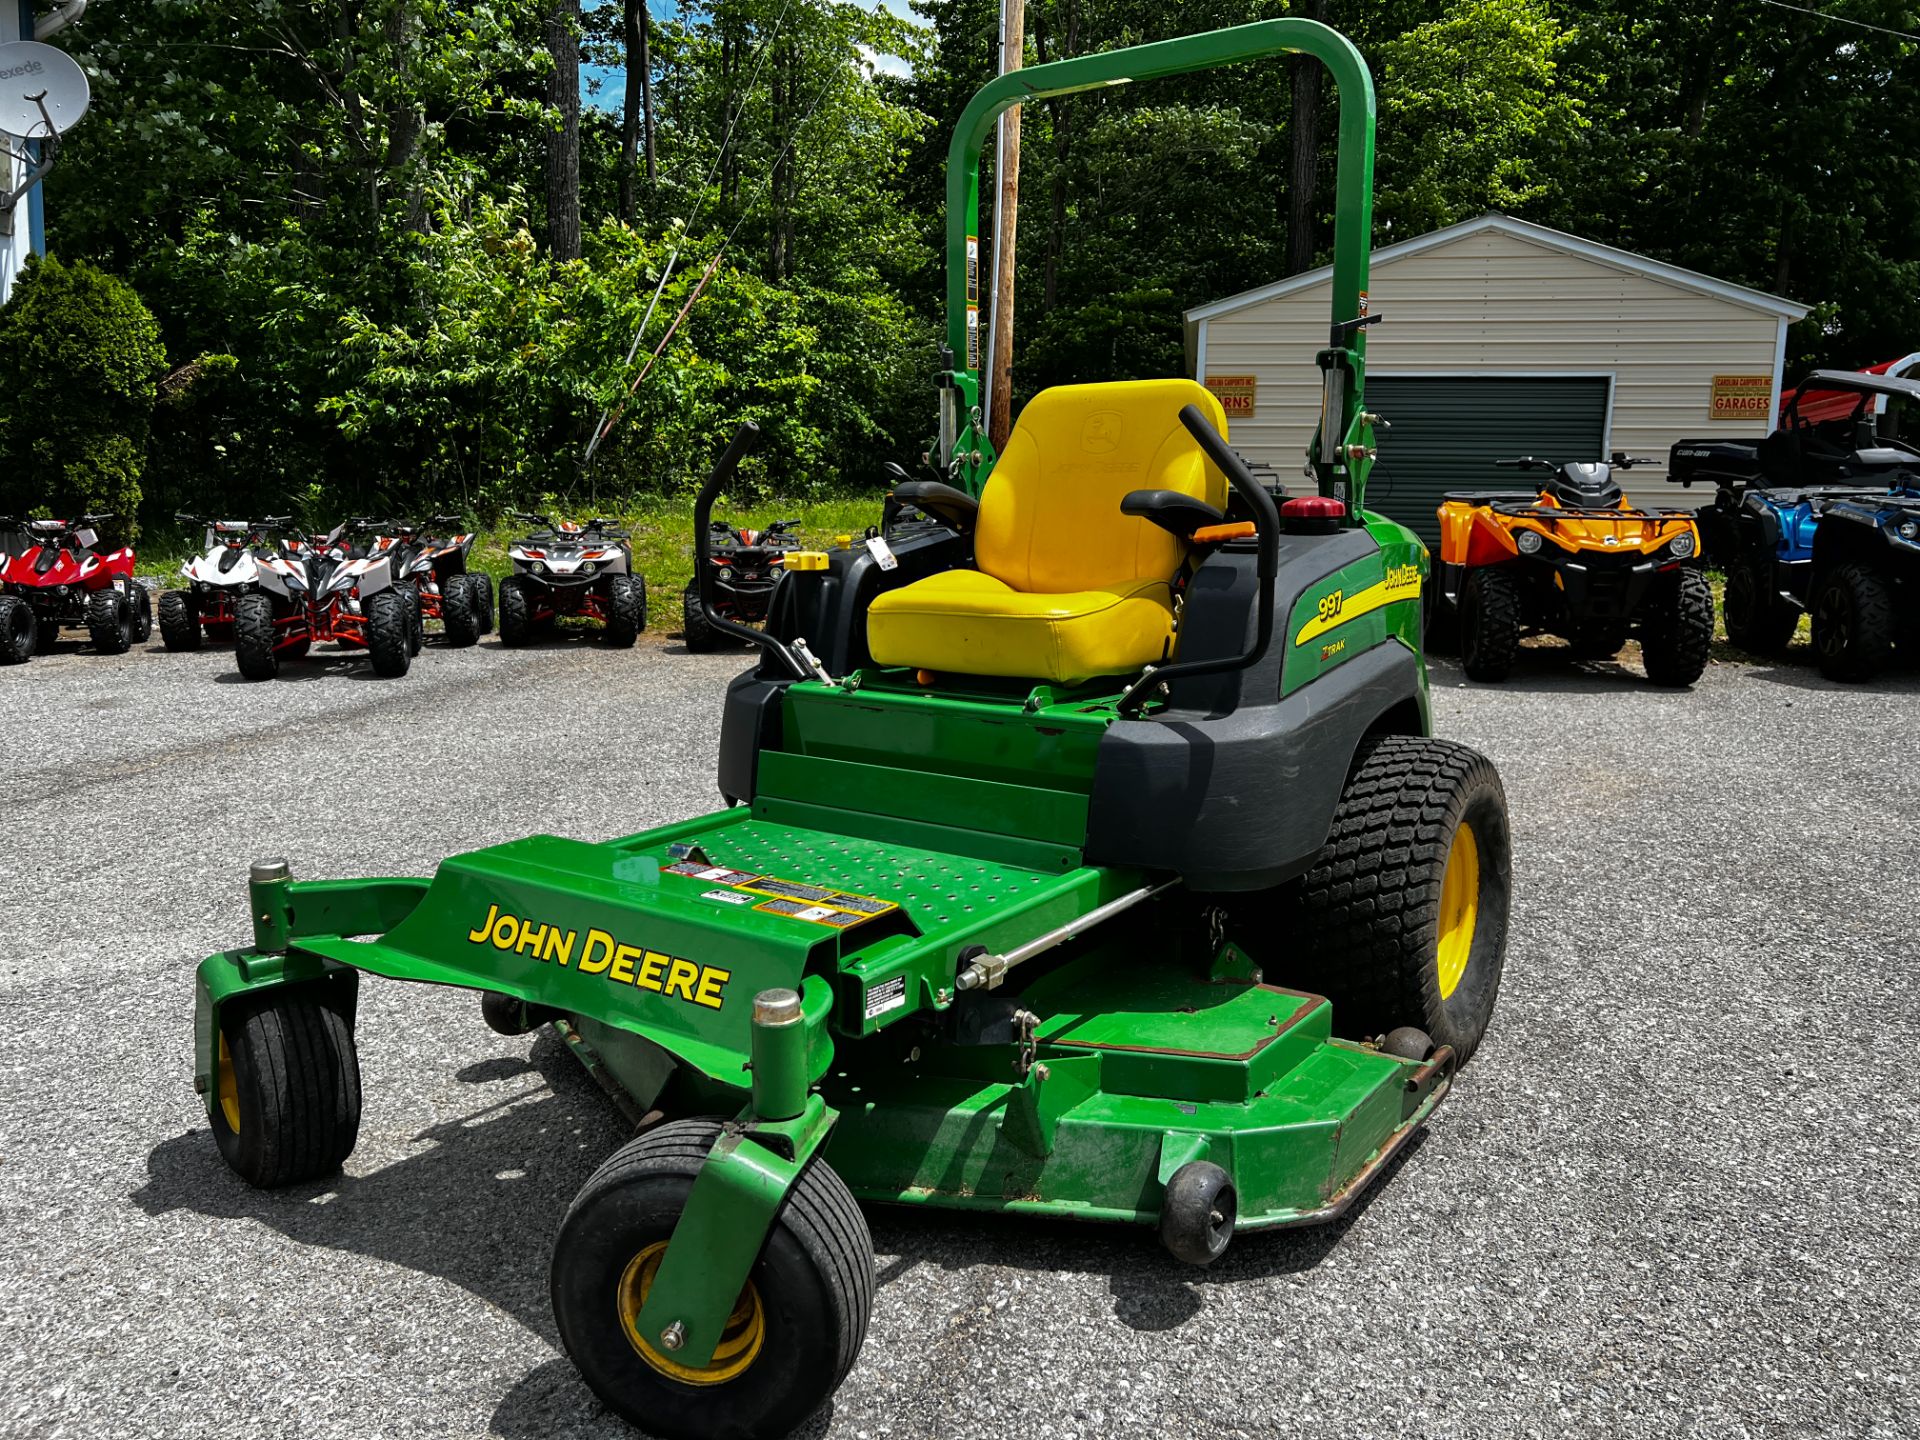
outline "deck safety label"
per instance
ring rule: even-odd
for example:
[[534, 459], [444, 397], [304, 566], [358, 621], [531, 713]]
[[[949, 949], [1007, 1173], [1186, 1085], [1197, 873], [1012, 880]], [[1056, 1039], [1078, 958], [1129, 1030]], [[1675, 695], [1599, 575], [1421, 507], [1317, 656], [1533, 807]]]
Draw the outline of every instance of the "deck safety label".
[[903, 1008], [907, 1004], [905, 976], [897, 976], [871, 987], [866, 993], [864, 1010], [865, 1018], [870, 1020], [896, 1009]]
[[842, 930], [898, 908], [897, 904], [879, 898], [715, 865], [707, 860], [683, 860], [665, 867], [663, 872], [731, 887], [702, 891], [702, 898], [735, 905], [752, 905], [760, 911]]

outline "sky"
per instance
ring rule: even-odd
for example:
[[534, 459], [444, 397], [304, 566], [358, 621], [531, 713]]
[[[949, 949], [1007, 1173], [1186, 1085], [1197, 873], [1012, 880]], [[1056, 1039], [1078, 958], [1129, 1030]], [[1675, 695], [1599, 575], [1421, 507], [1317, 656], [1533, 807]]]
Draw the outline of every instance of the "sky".
[[[625, 76], [622, 69], [587, 65], [582, 67], [583, 96], [586, 104], [605, 110], [618, 112], [624, 104]], [[870, 9], [884, 9], [906, 19], [917, 20], [912, 14], [907, 0], [836, 0], [836, 3], [854, 3]], [[905, 75], [909, 67], [898, 57], [870, 54], [868, 58], [881, 73]], [[678, 8], [676, 0], [649, 0], [649, 10], [657, 20], [671, 18]], [[587, 0], [591, 9], [596, 0]], [[598, 3], [611, 3], [611, 0], [598, 0]]]

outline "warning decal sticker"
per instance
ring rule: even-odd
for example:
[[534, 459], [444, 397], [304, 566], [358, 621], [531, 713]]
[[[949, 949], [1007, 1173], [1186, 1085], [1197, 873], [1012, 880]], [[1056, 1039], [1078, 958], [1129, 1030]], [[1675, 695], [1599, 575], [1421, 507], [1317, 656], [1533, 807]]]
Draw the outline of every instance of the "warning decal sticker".
[[879, 898], [730, 868], [704, 860], [683, 860], [664, 867], [662, 872], [731, 888], [703, 890], [702, 899], [738, 905], [751, 905], [757, 910], [841, 930], [898, 909], [898, 904]]

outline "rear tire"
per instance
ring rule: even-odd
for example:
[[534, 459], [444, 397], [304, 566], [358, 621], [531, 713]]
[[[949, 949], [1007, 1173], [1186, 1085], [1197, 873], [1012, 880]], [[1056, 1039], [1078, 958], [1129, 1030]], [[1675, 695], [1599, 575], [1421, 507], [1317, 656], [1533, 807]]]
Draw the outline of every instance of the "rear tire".
[[134, 619], [134, 642], [143, 644], [151, 639], [154, 621], [151, 597], [146, 587], [132, 581], [127, 581], [126, 592], [133, 607]]
[[87, 598], [87, 626], [92, 643], [99, 654], [124, 654], [133, 646], [136, 624], [132, 605], [126, 595], [115, 586], [90, 592]]
[[410, 582], [396, 587], [402, 595], [407, 612], [407, 637], [410, 656], [417, 656], [424, 647], [424, 606], [417, 583]]
[[361, 1115], [360, 1077], [351, 1023], [330, 1000], [329, 987], [323, 983], [272, 989], [257, 999], [238, 997], [221, 1007], [212, 1126], [222, 1159], [247, 1183], [258, 1188], [278, 1187], [321, 1177], [336, 1172], [355, 1146]]
[[1510, 574], [1501, 568], [1483, 567], [1470, 572], [1463, 588], [1460, 605], [1461, 659], [1466, 675], [1477, 681], [1496, 682], [1505, 680], [1511, 673], [1519, 643], [1521, 598], [1518, 585]]
[[16, 596], [0, 595], [0, 665], [26, 663], [37, 649], [38, 623], [31, 606]]
[[370, 596], [365, 604], [368, 650], [375, 672], [385, 678], [397, 678], [408, 674], [413, 654], [412, 635], [413, 616], [404, 597], [395, 589], [389, 588]]
[[275, 679], [279, 670], [279, 657], [275, 649], [276, 632], [271, 597], [260, 593], [248, 593], [237, 596], [234, 603], [235, 653], [239, 673], [246, 679], [255, 681]]
[[1303, 962], [1297, 972], [1281, 950], [1267, 972], [1330, 999], [1336, 1034], [1357, 1038], [1417, 1026], [1464, 1064], [1480, 1043], [1494, 1012], [1504, 960], [1510, 905], [1510, 830], [1504, 789], [1492, 762], [1468, 747], [1437, 739], [1382, 735], [1362, 742], [1325, 843], [1308, 874], [1280, 894], [1284, 904], [1274, 935], [1298, 938]]
[[1889, 586], [1871, 567], [1845, 563], [1817, 581], [1812, 604], [1812, 640], [1821, 671], [1830, 679], [1851, 683], [1870, 680], [1890, 661], [1893, 651], [1893, 613]]
[[198, 613], [186, 591], [166, 591], [159, 597], [158, 622], [163, 644], [168, 651], [193, 651], [202, 647], [202, 635]]
[[474, 572], [464, 577], [473, 599], [473, 607], [477, 618], [479, 633], [483, 635], [493, 632], [495, 625], [495, 611], [493, 586], [490, 577], [484, 573]]
[[449, 647], [464, 648], [477, 644], [480, 632], [473, 591], [463, 576], [449, 576], [441, 585], [441, 615], [444, 637]]
[[687, 1120], [660, 1125], [622, 1147], [587, 1181], [572, 1204], [555, 1239], [549, 1290], [563, 1345], [591, 1389], [607, 1406], [646, 1432], [674, 1440], [787, 1434], [825, 1403], [849, 1373], [864, 1343], [874, 1294], [874, 1257], [869, 1228], [843, 1181], [819, 1158], [804, 1169], [779, 1210], [730, 1323], [722, 1352], [691, 1382], [672, 1377], [673, 1360], [633, 1330], [648, 1256], [672, 1236], [698, 1174], [721, 1131], [713, 1120]]
[[644, 590], [635, 584], [635, 577], [628, 575], [616, 575], [608, 578], [603, 598], [608, 609], [603, 634], [604, 642], [611, 648], [632, 648], [645, 623]]
[[720, 632], [711, 624], [700, 601], [698, 583], [691, 581], [683, 595], [683, 634], [686, 647], [692, 653], [708, 653], [718, 649]]
[[1661, 687], [1688, 688], [1700, 678], [1709, 658], [1713, 632], [1713, 606], [1711, 589], [1702, 571], [1688, 567], [1656, 577], [1644, 603], [1640, 625], [1643, 660], [1648, 680]]
[[500, 639], [503, 645], [517, 647], [527, 645], [533, 637], [532, 605], [523, 581], [516, 575], [501, 580], [498, 590], [499, 611], [498, 615]]
[[1735, 557], [1727, 571], [1722, 604], [1723, 619], [1729, 642], [1747, 654], [1773, 656], [1788, 646], [1797, 627], [1799, 612], [1780, 599], [1772, 580], [1773, 562], [1768, 556], [1747, 549]]

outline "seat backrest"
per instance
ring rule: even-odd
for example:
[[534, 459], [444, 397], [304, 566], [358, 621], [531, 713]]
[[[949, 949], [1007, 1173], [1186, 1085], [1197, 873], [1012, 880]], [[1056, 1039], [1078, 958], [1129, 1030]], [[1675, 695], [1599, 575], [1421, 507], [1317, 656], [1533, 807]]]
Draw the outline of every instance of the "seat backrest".
[[1056, 387], [1041, 392], [1026, 405], [982, 493], [974, 552], [979, 569], [1020, 592], [1051, 594], [1076, 592], [1149, 579], [1172, 579], [1184, 558], [1184, 543], [1150, 521], [1122, 514], [1120, 504], [1126, 494], [1141, 489], [1177, 489], [1224, 510], [1228, 489], [1225, 477], [1206, 457], [1178, 419], [1184, 405], [1195, 404], [1224, 437], [1228, 426], [1218, 398], [1194, 380], [1167, 379]]

